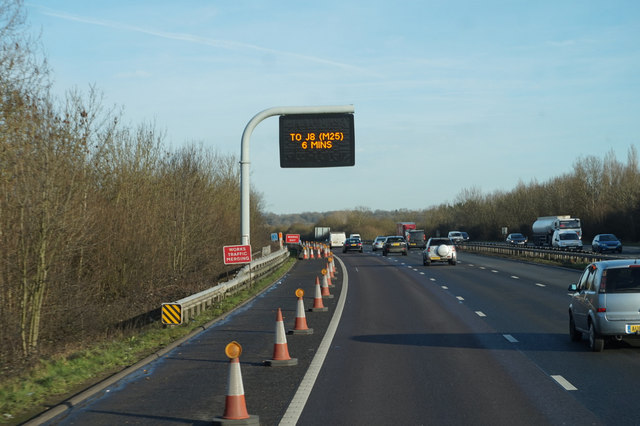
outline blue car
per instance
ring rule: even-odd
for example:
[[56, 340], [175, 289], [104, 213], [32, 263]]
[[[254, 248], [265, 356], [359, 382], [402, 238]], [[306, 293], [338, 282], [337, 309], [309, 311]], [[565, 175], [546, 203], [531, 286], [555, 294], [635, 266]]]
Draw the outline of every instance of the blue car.
[[622, 244], [617, 237], [613, 234], [599, 234], [594, 237], [592, 244], [592, 251], [595, 252], [600, 252], [600, 253], [608, 251], [622, 253]]

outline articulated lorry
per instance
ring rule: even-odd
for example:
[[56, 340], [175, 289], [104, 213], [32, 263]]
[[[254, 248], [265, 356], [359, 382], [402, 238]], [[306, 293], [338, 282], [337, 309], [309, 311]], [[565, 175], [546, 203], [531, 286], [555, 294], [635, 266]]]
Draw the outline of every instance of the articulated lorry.
[[556, 235], [555, 240], [559, 240], [559, 234], [570, 232], [574, 232], [578, 235], [578, 239], [582, 239], [582, 232], [580, 219], [572, 217], [568, 215], [563, 215], [559, 216], [550, 216], [538, 217], [532, 226], [532, 237], [531, 239], [536, 246], [542, 246], [544, 245], [553, 246], [554, 234]]

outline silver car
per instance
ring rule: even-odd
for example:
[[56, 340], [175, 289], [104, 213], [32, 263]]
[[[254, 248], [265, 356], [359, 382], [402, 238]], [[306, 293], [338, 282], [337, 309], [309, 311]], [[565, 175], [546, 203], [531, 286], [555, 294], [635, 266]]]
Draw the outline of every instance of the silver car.
[[451, 265], [457, 265], [457, 256], [456, 247], [452, 240], [448, 238], [430, 238], [427, 242], [425, 250], [423, 252], [423, 265], [428, 266], [433, 262], [447, 262]]
[[386, 237], [384, 236], [377, 236], [372, 245], [372, 251], [382, 250], [383, 247], [386, 240]]
[[595, 262], [586, 267], [577, 284], [571, 284], [567, 290], [573, 293], [569, 309], [569, 333], [572, 341], [581, 341], [583, 333], [587, 334], [590, 348], [595, 352], [599, 352], [604, 349], [605, 339], [612, 338], [619, 340], [628, 337], [639, 337], [640, 330], [640, 259], [624, 259]]

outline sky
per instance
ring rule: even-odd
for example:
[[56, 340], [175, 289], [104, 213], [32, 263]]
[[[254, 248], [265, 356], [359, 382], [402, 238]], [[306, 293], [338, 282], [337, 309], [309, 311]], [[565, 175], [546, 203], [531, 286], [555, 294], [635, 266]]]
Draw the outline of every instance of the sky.
[[603, 157], [611, 151], [625, 164], [630, 146], [640, 146], [640, 2], [634, 0], [540, 1], [501, 0], [463, 1], [340, 1], [144, 0], [128, 1], [44, 0], [25, 2], [28, 23], [40, 37], [53, 74], [54, 92], [61, 95], [74, 88], [86, 92], [94, 85], [103, 95], [103, 105], [122, 106], [127, 121], [133, 125], [151, 122], [166, 134], [165, 145], [175, 149], [194, 144], [240, 158], [242, 133], [252, 117], [271, 107], [353, 105], [355, 113], [355, 165], [351, 167], [309, 168], [280, 168], [278, 117], [269, 117], [257, 125], [250, 138], [250, 180], [252, 188], [262, 195], [264, 211], [279, 214], [359, 209], [384, 210], [419, 210], [455, 201], [468, 189], [486, 194], [514, 189], [519, 183], [543, 182], [572, 171], [575, 161], [588, 156]]

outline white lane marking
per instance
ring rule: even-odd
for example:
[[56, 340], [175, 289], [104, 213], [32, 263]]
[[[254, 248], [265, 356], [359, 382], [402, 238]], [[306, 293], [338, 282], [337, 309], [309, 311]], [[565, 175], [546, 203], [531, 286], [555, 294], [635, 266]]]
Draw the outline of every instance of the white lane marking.
[[441, 286], [442, 289], [448, 290], [448, 287], [446, 286]]
[[486, 269], [486, 268], [482, 266], [480, 267], [478, 268], [484, 270]]
[[455, 297], [460, 301], [464, 301], [464, 298], [460, 296]]
[[514, 275], [512, 275], [511, 278], [514, 279], [519, 279], [519, 277]]
[[430, 278], [430, 282], [431, 281], [435, 282], [437, 280], [434, 278]]
[[425, 275], [425, 273], [421, 271], [420, 273], [421, 275]]
[[496, 273], [500, 272], [496, 270], [491, 270], [491, 272]]
[[503, 337], [508, 341], [511, 343], [516, 343], [519, 341], [511, 335], [509, 334], [504, 334]]
[[481, 317], [486, 317], [486, 315], [481, 311], [475, 311], [476, 314]]
[[359, 272], [358, 268], [356, 266], [355, 271], [358, 272]]
[[578, 389], [574, 386], [562, 376], [560, 375], [551, 375], [552, 378], [566, 390], [569, 391], [573, 391]]
[[541, 287], [546, 287], [546, 285], [541, 283], [537, 283], [534, 285]]
[[476, 265], [472, 264], [469, 264], [470, 267], [474, 267]]
[[334, 336], [337, 330], [346, 300], [348, 288], [348, 273], [344, 264], [340, 258], [335, 256], [340, 263], [344, 272], [342, 283], [342, 290], [332, 318], [323, 338], [309, 367], [293, 398], [279, 424], [295, 426], [309, 397], [327, 354]]

